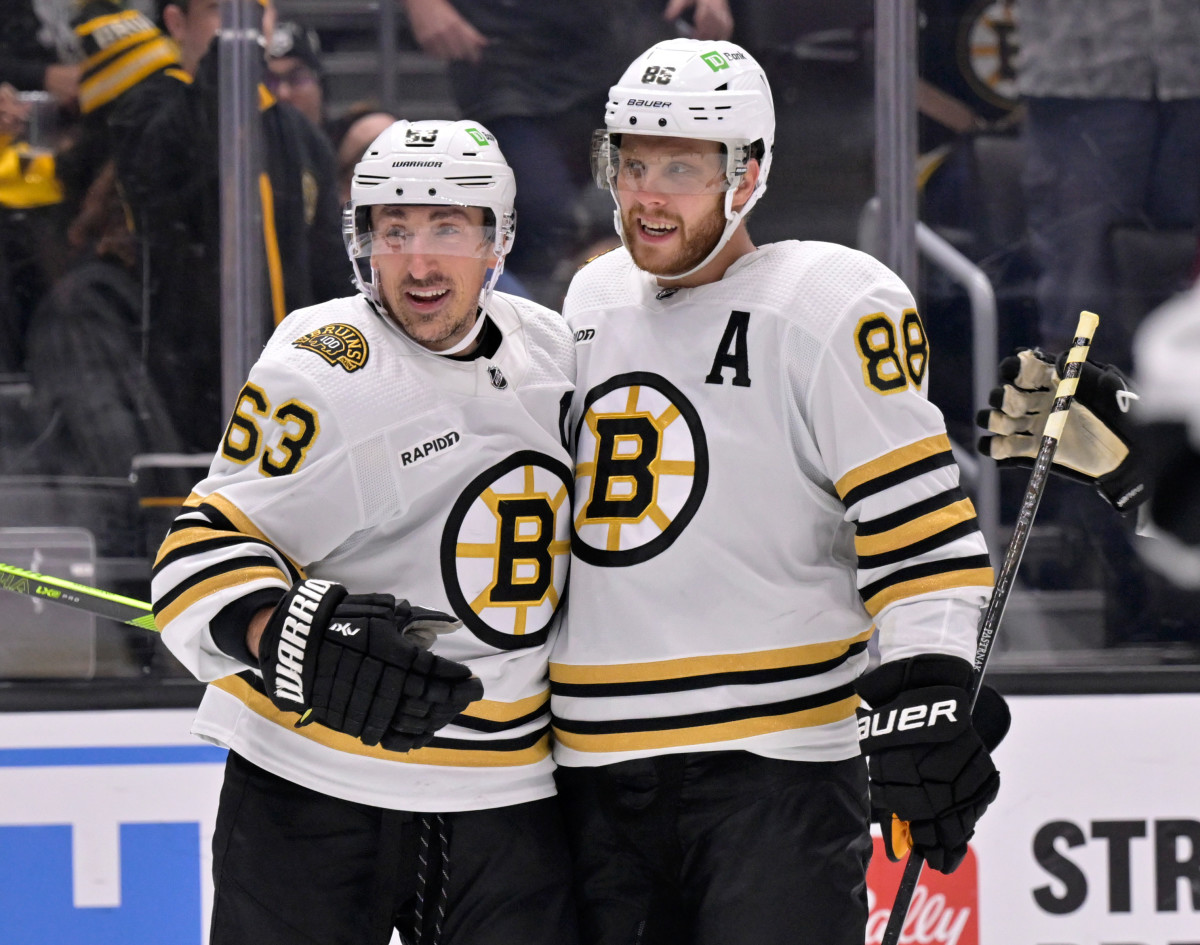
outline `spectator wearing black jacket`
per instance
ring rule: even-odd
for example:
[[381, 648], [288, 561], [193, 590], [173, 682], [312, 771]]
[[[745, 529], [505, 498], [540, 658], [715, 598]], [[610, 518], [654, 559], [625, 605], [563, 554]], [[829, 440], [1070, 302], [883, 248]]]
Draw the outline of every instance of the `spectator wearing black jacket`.
[[[90, 0], [75, 22], [87, 53], [80, 93], [83, 111], [104, 123], [105, 145], [115, 158], [118, 180], [145, 250], [145, 273], [148, 301], [148, 369], [153, 383], [166, 397], [173, 424], [188, 451], [210, 452], [217, 445], [223, 424], [220, 396], [220, 229], [218, 147], [218, 56], [211, 43], [220, 22], [220, 0], [159, 3], [159, 19], [175, 43], [167, 43], [158, 26], [117, 0]], [[276, 100], [260, 86], [260, 111], [265, 145], [264, 240], [269, 277], [262, 312], [265, 335], [287, 312], [349, 293], [349, 272], [340, 240], [340, 214], [331, 149], [321, 134], [295, 109]], [[100, 16], [124, 29], [104, 31], [91, 26]], [[117, 42], [125, 43], [115, 55], [108, 49]]]

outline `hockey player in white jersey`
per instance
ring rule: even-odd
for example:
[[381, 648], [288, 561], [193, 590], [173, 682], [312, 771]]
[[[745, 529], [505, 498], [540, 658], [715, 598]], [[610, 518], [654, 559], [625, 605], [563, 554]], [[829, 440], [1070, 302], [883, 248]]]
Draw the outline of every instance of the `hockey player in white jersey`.
[[570, 459], [560, 437], [560, 412], [572, 389], [575, 351], [559, 314], [491, 289], [514, 237], [514, 179], [493, 136], [477, 122], [399, 121], [377, 138], [356, 168], [343, 228], [359, 294], [294, 312], [279, 326], [249, 375], [207, 477], [197, 485], [157, 555], [152, 586], [156, 620], [171, 651], [208, 687], [194, 725], [196, 734], [230, 749], [214, 837], [212, 945], [384, 945], [398, 928], [409, 945], [569, 945], [577, 940], [566, 842], [554, 797], [546, 668], [569, 564]]
[[[962, 490], [941, 414], [926, 398], [928, 347], [913, 296], [893, 273], [865, 254], [824, 242], [784, 242], [755, 247], [745, 219], [764, 191], [773, 160], [774, 113], [766, 76], [747, 52], [730, 43], [670, 39], [642, 54], [613, 88], [593, 152], [598, 181], [612, 192], [623, 246], [584, 265], [569, 288], [563, 311], [576, 341], [578, 376], [567, 424], [576, 459], [570, 606], [550, 664], [557, 772], [575, 856], [584, 939], [595, 944], [862, 945], [867, 917], [866, 873], [872, 815], [883, 823], [894, 854], [910, 840], [936, 870], [952, 871], [964, 857], [975, 822], [996, 794], [999, 778], [966, 709], [977, 623], [994, 577], [972, 505]], [[871, 635], [877, 636], [883, 664], [866, 675]]]

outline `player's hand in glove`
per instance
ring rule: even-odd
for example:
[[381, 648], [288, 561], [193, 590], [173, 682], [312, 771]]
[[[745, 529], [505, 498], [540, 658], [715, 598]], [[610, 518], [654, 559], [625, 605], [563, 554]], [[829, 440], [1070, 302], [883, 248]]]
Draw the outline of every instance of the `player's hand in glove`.
[[884, 664], [856, 680], [855, 687], [867, 705], [858, 710], [860, 747], [868, 759], [872, 816], [880, 824], [889, 858], [897, 860], [907, 852], [906, 841], [936, 870], [950, 874], [962, 861], [978, 820], [998, 793], [999, 779], [988, 748], [998, 744], [1008, 729], [1008, 709], [999, 693], [984, 687], [976, 704], [976, 717], [970, 715], [968, 690], [974, 667], [958, 657], [929, 654]]
[[[457, 628], [456, 619], [441, 612], [414, 607], [387, 594], [350, 595], [344, 585], [309, 578], [294, 585], [273, 610], [259, 642], [259, 662], [268, 698], [281, 710], [303, 713], [299, 725], [313, 721], [358, 738], [369, 747], [381, 743], [385, 749], [404, 751], [428, 742], [436, 731], [482, 695], [482, 685], [466, 666], [434, 655], [425, 648], [435, 634]], [[404, 737], [392, 737], [395, 724], [403, 725]]]
[[[1115, 367], [1084, 361], [1079, 382], [1051, 468], [1054, 472], [1095, 486], [1116, 509], [1126, 512], [1137, 507], [1146, 497], [1143, 472], [1130, 449], [1133, 422], [1128, 413], [1131, 403], [1137, 399], [1124, 376]], [[993, 389], [989, 398], [990, 410], [979, 412], [976, 423], [993, 435], [980, 438], [979, 451], [997, 461], [998, 465], [1032, 466], [1038, 453], [1046, 421], [1053, 405], [1055, 391], [1065, 364], [1065, 354], [1056, 362], [1037, 349], [1023, 349], [999, 363], [1003, 386]]]

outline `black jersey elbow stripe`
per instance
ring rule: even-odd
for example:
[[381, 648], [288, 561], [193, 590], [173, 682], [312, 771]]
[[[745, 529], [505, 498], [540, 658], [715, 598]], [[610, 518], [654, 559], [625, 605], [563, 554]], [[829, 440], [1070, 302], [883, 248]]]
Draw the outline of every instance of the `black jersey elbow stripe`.
[[[974, 505], [956, 488], [938, 495], [877, 519], [856, 523], [855, 549], [859, 556], [877, 554], [901, 548], [930, 535], [975, 517]], [[945, 501], [952, 493], [958, 493], [957, 499]], [[880, 523], [888, 523], [885, 528]]]
[[[521, 752], [533, 747], [540, 741], [548, 737], [550, 730], [550, 721], [548, 717], [546, 723], [531, 732], [511, 738], [490, 738], [486, 740], [464, 739], [436, 735], [427, 747], [433, 749], [464, 752], [472, 752], [484, 749], [490, 752]], [[458, 725], [458, 720], [451, 724]]]
[[197, 511], [205, 515], [212, 524], [213, 528], [220, 531], [235, 532], [260, 540], [278, 551], [296, 573], [302, 576], [304, 569], [293, 559], [283, 554], [275, 543], [244, 513], [230, 501], [218, 493], [213, 493], [203, 498], [193, 493], [184, 503], [185, 509]]
[[534, 717], [548, 706], [550, 690], [546, 688], [535, 694], [512, 702], [504, 702], [497, 700], [481, 699], [473, 703], [459, 716], [487, 722], [510, 722], [517, 719], [526, 719]]
[[215, 532], [209, 529], [192, 529], [199, 534], [187, 536], [187, 541], [174, 546], [159, 557], [152, 570], [152, 576], [156, 576], [163, 570], [177, 561], [193, 557], [197, 557], [226, 548], [240, 545], [247, 546], [247, 551], [256, 548], [273, 553], [277, 556], [276, 564], [281, 564], [290, 575], [293, 583], [302, 579], [302, 575], [283, 554], [265, 541], [236, 533], [230, 534]]
[[661, 679], [620, 682], [565, 682], [551, 679], [551, 691], [554, 695], [576, 697], [604, 697], [645, 695], [694, 690], [719, 686], [758, 685], [798, 679], [820, 675], [841, 665], [854, 656], [865, 651], [867, 647], [866, 641], [849, 644], [839, 655], [821, 662], [750, 670], [740, 670]]
[[[874, 482], [894, 476], [912, 466], [921, 464], [945, 454], [949, 454], [949, 462], [953, 462], [950, 443], [947, 434], [938, 434], [901, 447], [851, 470], [838, 479], [834, 488], [847, 507], [859, 499], [851, 497], [859, 490], [866, 489], [868, 495], [880, 490], [871, 487]], [[909, 477], [904, 475], [900, 481]]]
[[992, 587], [995, 577], [987, 554], [942, 559], [902, 568], [861, 588], [859, 592], [870, 615], [875, 616], [885, 607], [899, 599], [935, 592], [970, 586]]
[[719, 743], [801, 728], [813, 727], [841, 722], [854, 717], [859, 700], [850, 684], [815, 695], [776, 704], [745, 707], [654, 719], [630, 719], [590, 722], [555, 718], [554, 731], [556, 740], [565, 747], [582, 752], [613, 752], [668, 748]]
[[731, 672], [746, 672], [824, 663], [841, 657], [849, 647], [868, 641], [874, 631], [872, 627], [850, 638], [770, 650], [702, 656], [639, 663], [590, 665], [550, 662], [551, 684], [620, 684], [694, 678]]
[[288, 576], [271, 557], [241, 557], [204, 568], [175, 585], [171, 590], [153, 602], [153, 610], [156, 624], [162, 629], [185, 610], [206, 597], [237, 587], [264, 580], [275, 580], [285, 589], [292, 586]]
[[[535, 721], [540, 717], [548, 715], [549, 711], [549, 704], [544, 704], [541, 708], [522, 716], [510, 720], [500, 721], [476, 717], [465, 714], [461, 714], [454, 719], [453, 724], [459, 727], [483, 733], [493, 734], [501, 732], [514, 730]], [[431, 744], [437, 745], [437, 740]]]
[[870, 520], [861, 520], [856, 523], [856, 537], [860, 539], [880, 535], [886, 533], [967, 499], [961, 488], [956, 486], [895, 511]]
[[846, 509], [888, 489], [912, 480], [935, 470], [955, 465], [955, 461], [951, 452], [947, 451], [926, 457], [854, 487], [841, 496]]
[[959, 539], [978, 532], [977, 521], [972, 511], [970, 517], [904, 546], [874, 554], [864, 554], [860, 552], [858, 556], [858, 568], [863, 571], [894, 564], [914, 558], [949, 544]]
[[379, 746], [366, 746], [357, 738], [314, 723], [296, 729], [300, 714], [278, 710], [261, 690], [261, 682], [250, 672], [215, 680], [210, 685], [240, 700], [253, 712], [296, 736], [343, 753], [374, 758], [391, 762], [457, 767], [515, 767], [539, 763], [550, 758], [549, 724], [529, 734], [510, 739], [442, 739], [452, 744], [448, 747], [429, 746], [404, 753], [389, 751]]

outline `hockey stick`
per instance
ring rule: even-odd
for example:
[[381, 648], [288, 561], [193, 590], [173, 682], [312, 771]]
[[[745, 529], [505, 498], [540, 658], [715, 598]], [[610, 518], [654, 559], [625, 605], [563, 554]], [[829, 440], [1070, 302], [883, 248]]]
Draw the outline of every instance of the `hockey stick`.
[[157, 632], [151, 606], [144, 602], [56, 577], [33, 572], [0, 562], [0, 589], [72, 607], [102, 617], [109, 618], [128, 625]]
[[[991, 652], [996, 632], [1011, 593], [1014, 579], [1029, 538], [1033, 521], [1045, 490], [1054, 455], [1064, 428], [1082, 369], [1099, 319], [1094, 313], [1083, 311], [1080, 316], [1062, 377], [1056, 389], [1052, 410], [1047, 419], [1040, 446], [1014, 527], [1014, 531], [1006, 549], [990, 600], [980, 622], [972, 683], [969, 696], [973, 708]], [[901, 934], [924, 864], [924, 857], [914, 850], [910, 851], [880, 945], [899, 945]]]

